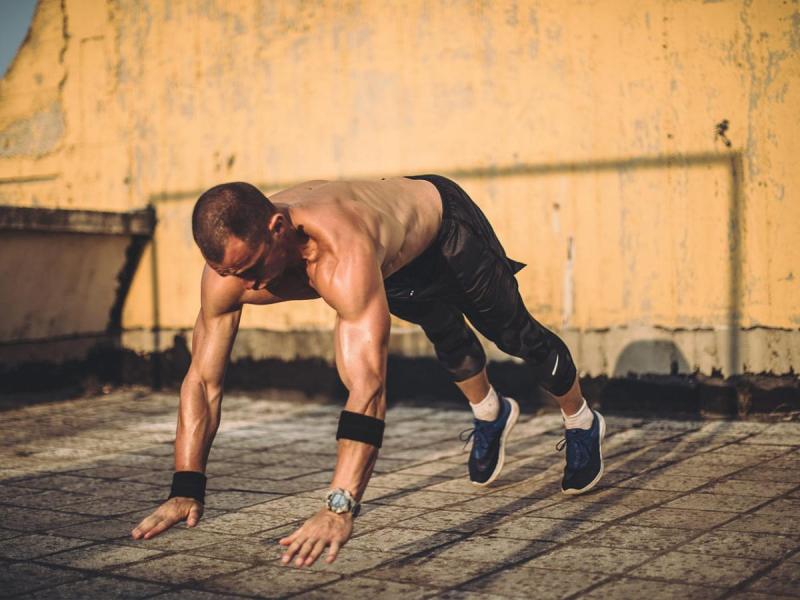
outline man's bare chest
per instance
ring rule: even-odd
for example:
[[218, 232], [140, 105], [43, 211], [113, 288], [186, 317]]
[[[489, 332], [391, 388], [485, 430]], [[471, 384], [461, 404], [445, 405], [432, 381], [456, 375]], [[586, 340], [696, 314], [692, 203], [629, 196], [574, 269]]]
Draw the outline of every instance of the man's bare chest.
[[302, 264], [286, 270], [278, 277], [270, 281], [266, 286], [266, 291], [272, 295], [282, 300], [294, 300], [311, 299], [320, 297], [318, 293], [314, 288], [309, 277], [305, 264]]

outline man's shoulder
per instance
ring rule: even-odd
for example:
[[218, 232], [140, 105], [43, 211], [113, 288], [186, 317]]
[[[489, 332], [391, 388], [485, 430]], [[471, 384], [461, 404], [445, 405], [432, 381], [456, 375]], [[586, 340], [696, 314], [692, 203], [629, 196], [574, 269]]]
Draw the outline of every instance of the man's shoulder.
[[201, 278], [201, 301], [203, 312], [211, 317], [233, 312], [241, 308], [244, 289], [239, 280], [232, 277], [222, 277], [206, 264], [203, 270]]
[[340, 245], [337, 252], [327, 252], [322, 255], [313, 267], [310, 278], [314, 287], [327, 304], [342, 314], [342, 310], [353, 304], [359, 305], [369, 297], [383, 289], [379, 255], [372, 241], [366, 236], [362, 236], [358, 239], [352, 239]]

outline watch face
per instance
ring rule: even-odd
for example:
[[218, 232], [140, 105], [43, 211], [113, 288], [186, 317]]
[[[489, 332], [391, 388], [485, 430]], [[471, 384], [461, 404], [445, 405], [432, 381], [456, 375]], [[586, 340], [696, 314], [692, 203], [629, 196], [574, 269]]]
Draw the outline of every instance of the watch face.
[[339, 493], [331, 494], [330, 501], [330, 508], [335, 511], [344, 511], [348, 510], [349, 506], [349, 502], [343, 494]]

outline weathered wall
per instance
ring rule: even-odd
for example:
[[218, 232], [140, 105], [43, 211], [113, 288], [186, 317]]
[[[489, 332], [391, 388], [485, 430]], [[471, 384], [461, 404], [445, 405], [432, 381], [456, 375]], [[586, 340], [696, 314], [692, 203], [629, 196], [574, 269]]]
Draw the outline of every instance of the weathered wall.
[[[0, 363], [7, 365], [33, 359], [74, 358], [76, 353], [60, 348], [55, 354], [50, 344], [35, 344], [37, 340], [63, 341], [72, 338], [105, 338], [110, 320], [110, 309], [114, 304], [119, 283], [117, 277], [125, 260], [128, 237], [106, 235], [84, 235], [69, 233], [1, 232], [0, 237], [0, 282], [0, 304], [3, 308], [3, 317], [0, 321], [0, 339], [7, 343], [0, 345]], [[87, 344], [82, 340], [78, 345], [85, 354]]]
[[[800, 148], [800, 3], [769, 0], [701, 2], [695, 0], [472, 2], [282, 2], [42, 0], [26, 43], [0, 87], [0, 203], [119, 210], [155, 204], [159, 221], [155, 242], [143, 257], [124, 312], [127, 344], [144, 350], [153, 346], [152, 326], [175, 332], [190, 328], [197, 313], [201, 258], [192, 243], [189, 216], [194, 199], [204, 189], [223, 180], [250, 180], [269, 192], [306, 178], [347, 178], [433, 172], [454, 176], [486, 211], [511, 256], [530, 265], [518, 275], [527, 304], [536, 318], [565, 333], [585, 373], [800, 371], [800, 172], [795, 167]], [[246, 309], [242, 325], [249, 333], [236, 352], [246, 355], [329, 353], [331, 348], [286, 344], [279, 350], [260, 332], [329, 329], [333, 315], [322, 302]], [[429, 351], [414, 333], [393, 343], [405, 352]]]

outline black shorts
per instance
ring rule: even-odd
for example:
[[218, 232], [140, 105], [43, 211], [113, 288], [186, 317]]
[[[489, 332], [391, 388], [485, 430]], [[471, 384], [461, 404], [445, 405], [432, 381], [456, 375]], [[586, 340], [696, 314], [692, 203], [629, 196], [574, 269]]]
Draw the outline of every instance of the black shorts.
[[435, 185], [441, 197], [442, 207], [442, 223], [437, 236], [428, 248], [411, 262], [384, 280], [388, 302], [417, 302], [434, 298], [456, 300], [465, 300], [458, 273], [466, 271], [500, 270], [512, 276], [527, 265], [508, 258], [501, 244], [484, 214], [460, 186], [448, 178], [437, 175], [415, 175], [406, 178], [427, 180]]
[[476, 336], [463, 320], [465, 316], [477, 330], [505, 352], [523, 359], [532, 367], [541, 385], [556, 395], [564, 395], [575, 380], [576, 371], [568, 350], [558, 337], [535, 320], [524, 306], [515, 276], [525, 265], [508, 257], [484, 214], [458, 184], [440, 175], [416, 175], [408, 178], [427, 180], [437, 187], [442, 203], [442, 223], [437, 236], [427, 249], [410, 263], [384, 280], [390, 312], [400, 318], [420, 325], [434, 346], [437, 356], [455, 381], [462, 381], [480, 372], [486, 364], [485, 354]]

